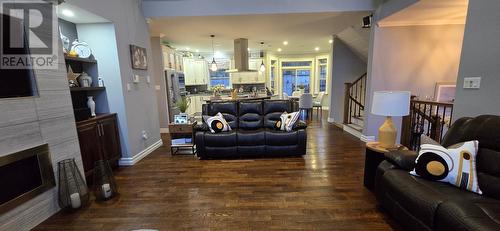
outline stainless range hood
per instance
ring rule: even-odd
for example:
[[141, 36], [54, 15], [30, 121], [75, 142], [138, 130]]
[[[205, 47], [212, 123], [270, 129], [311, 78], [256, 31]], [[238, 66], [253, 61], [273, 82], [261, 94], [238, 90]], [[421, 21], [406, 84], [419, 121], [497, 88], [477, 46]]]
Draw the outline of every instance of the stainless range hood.
[[248, 39], [244, 38], [239, 38], [234, 40], [234, 59], [235, 69], [232, 69], [225, 71], [230, 73], [241, 72], [257, 72], [257, 70], [249, 70], [249, 66], [248, 47]]

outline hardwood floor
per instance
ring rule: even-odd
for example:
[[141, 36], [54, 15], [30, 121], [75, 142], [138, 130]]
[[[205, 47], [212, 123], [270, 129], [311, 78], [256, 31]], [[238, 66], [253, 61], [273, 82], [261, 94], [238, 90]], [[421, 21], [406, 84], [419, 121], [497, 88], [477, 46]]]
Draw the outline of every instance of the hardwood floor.
[[72, 214], [58, 213], [34, 229], [37, 230], [128, 230], [141, 229], [176, 230], [380, 230], [401, 229], [377, 207], [374, 195], [363, 186], [364, 143], [331, 124], [320, 122], [316, 119], [308, 126], [308, 147], [306, 156], [297, 158], [258, 159], [246, 160], [199, 160], [192, 156], [171, 156], [169, 147], [162, 147], [132, 167], [123, 167], [115, 172], [121, 195], [113, 202], [102, 204], [93, 202], [90, 206]]

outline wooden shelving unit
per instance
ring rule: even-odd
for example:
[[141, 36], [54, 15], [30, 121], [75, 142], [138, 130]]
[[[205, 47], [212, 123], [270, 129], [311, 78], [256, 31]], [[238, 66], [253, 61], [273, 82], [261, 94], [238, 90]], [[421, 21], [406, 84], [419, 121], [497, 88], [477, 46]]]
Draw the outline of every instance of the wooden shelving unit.
[[101, 91], [105, 90], [105, 87], [74, 87], [70, 88], [71, 93], [72, 92], [87, 91]]

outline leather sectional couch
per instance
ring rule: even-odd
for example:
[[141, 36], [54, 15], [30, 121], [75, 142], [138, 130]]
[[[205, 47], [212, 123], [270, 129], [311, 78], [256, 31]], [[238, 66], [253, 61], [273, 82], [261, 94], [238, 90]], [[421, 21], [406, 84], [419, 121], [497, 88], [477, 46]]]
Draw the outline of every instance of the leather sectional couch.
[[302, 155], [306, 154], [306, 124], [298, 120], [291, 132], [279, 131], [273, 128], [282, 113], [291, 111], [291, 102], [286, 100], [263, 100], [265, 101], [219, 102], [215, 102], [203, 105], [203, 115], [213, 116], [219, 112], [223, 115], [224, 119], [228, 122], [232, 130], [227, 132], [213, 133], [209, 131], [208, 126], [204, 123], [195, 128], [195, 142], [198, 156], [200, 159], [215, 158], [234, 158], [257, 157], [276, 157], [297, 155]]
[[499, 133], [500, 127], [500, 116], [483, 115], [475, 118], [462, 118], [456, 121], [448, 131], [441, 144], [445, 147], [461, 142], [473, 140], [479, 140], [479, 151], [477, 157], [477, 164], [478, 184], [484, 195], [477, 194], [460, 189], [448, 184], [430, 181], [413, 176], [408, 173], [413, 168], [416, 157], [416, 153], [409, 151], [398, 151], [386, 153], [386, 159], [378, 166], [375, 187], [376, 197], [380, 204], [404, 227], [408, 230], [500, 230], [500, 137]]

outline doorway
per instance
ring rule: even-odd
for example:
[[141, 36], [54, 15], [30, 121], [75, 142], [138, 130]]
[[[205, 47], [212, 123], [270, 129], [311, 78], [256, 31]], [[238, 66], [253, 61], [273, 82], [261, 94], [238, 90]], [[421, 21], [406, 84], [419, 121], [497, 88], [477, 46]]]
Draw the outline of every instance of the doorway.
[[298, 91], [301, 88], [303, 88], [305, 93], [309, 93], [310, 89], [311, 71], [310, 69], [284, 69], [283, 72], [283, 92], [290, 96], [292, 95], [294, 91]]

